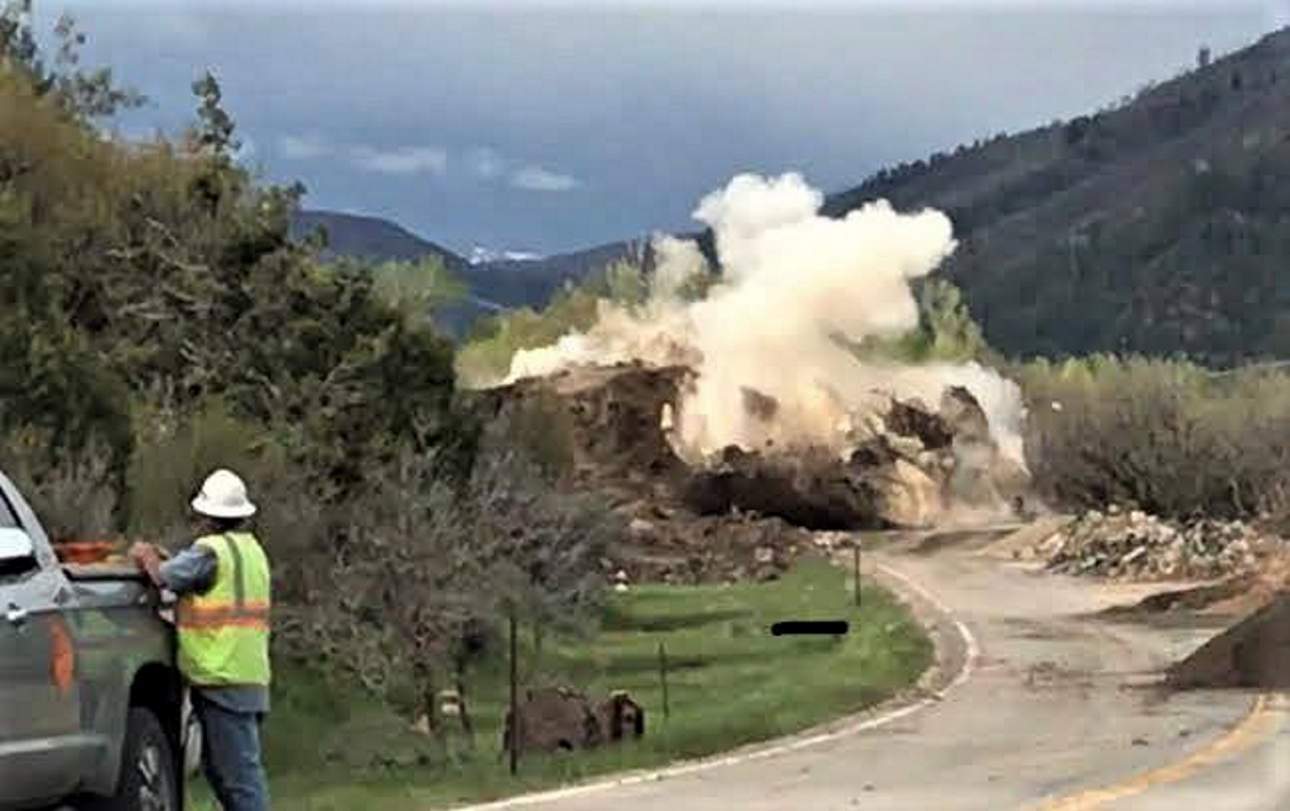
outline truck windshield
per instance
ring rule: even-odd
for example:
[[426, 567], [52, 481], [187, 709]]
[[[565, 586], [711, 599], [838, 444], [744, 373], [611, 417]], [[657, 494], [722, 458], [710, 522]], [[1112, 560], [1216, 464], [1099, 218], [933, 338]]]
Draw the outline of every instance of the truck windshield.
[[20, 524], [17, 519], [16, 514], [2, 492], [0, 492], [0, 528], [19, 528]]

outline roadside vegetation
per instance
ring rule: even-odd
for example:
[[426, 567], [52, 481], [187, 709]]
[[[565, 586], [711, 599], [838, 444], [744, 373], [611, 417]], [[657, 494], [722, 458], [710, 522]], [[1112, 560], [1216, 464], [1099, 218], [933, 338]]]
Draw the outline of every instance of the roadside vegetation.
[[[514, 348], [589, 322], [600, 297], [638, 304], [646, 288], [643, 268], [622, 263], [557, 300], [557, 316], [517, 312], [482, 328], [479, 342], [461, 352], [435, 330], [434, 310], [461, 293], [462, 285], [435, 262], [378, 264], [326, 256], [324, 233], [293, 241], [287, 229], [305, 189], [266, 184], [239, 162], [239, 138], [214, 74], [193, 82], [195, 116], [186, 132], [138, 141], [112, 134], [112, 114], [140, 101], [108, 71], [82, 69], [76, 52], [83, 39], [69, 18], [59, 22], [62, 50], [47, 60], [30, 28], [30, 4], [0, 2], [0, 308], [0, 465], [29, 494], [56, 539], [152, 540], [174, 549], [192, 540], [187, 504], [200, 477], [222, 465], [242, 473], [262, 509], [255, 520], [275, 563], [273, 653], [279, 690], [267, 732], [271, 770], [282, 808], [356, 807], [345, 786], [358, 784], [395, 803], [410, 790], [419, 802], [501, 794], [622, 767], [656, 764], [796, 729], [879, 700], [909, 683], [928, 661], [927, 642], [899, 609], [873, 591], [854, 633], [841, 641], [768, 640], [767, 622], [791, 611], [848, 612], [842, 575], [827, 568], [807, 570], [780, 584], [693, 590], [641, 587], [624, 596], [606, 592], [603, 551], [623, 530], [621, 519], [570, 485], [572, 454], [542, 408], [484, 424], [458, 395], [456, 368], [481, 357], [484, 372], [496, 375]], [[526, 681], [570, 680], [591, 690], [628, 689], [649, 708], [651, 733], [640, 744], [577, 758], [526, 761], [520, 780], [508, 781], [498, 755], [506, 626], [513, 615], [525, 635]], [[445, 688], [463, 695], [475, 721], [474, 748], [454, 738], [436, 700]], [[660, 640], [675, 658], [671, 718], [664, 725], [653, 674]]]
[[[443, 719], [438, 738], [422, 736], [350, 681], [320, 678], [315, 671], [291, 669], [279, 681], [266, 742], [276, 808], [324, 811], [358, 808], [421, 809], [550, 787], [612, 771], [657, 766], [796, 731], [878, 703], [911, 683], [931, 663], [931, 645], [921, 630], [884, 590], [866, 587], [857, 609], [844, 571], [819, 560], [803, 564], [776, 583], [697, 587], [641, 586], [609, 598], [592, 632], [554, 635], [537, 648], [531, 633], [524, 634], [520, 662], [525, 683], [580, 685], [596, 696], [625, 688], [646, 710], [647, 733], [643, 739], [586, 753], [545, 756], [525, 754], [516, 780], [507, 775], [499, 744], [507, 694], [505, 660], [493, 656], [479, 663], [468, 708], [475, 728], [473, 745], [454, 720]], [[844, 637], [771, 637], [768, 626], [780, 619], [848, 619], [852, 630]], [[664, 718], [658, 652], [664, 644], [668, 663], [668, 718]], [[198, 811], [213, 811], [213, 805], [197, 803]]]
[[1012, 369], [1027, 395], [1030, 410], [1026, 453], [1038, 489], [1053, 505], [1083, 508], [1132, 503], [1160, 516], [1182, 518], [1195, 514], [1227, 518], [1284, 517], [1290, 502], [1290, 376], [1276, 367], [1252, 366], [1218, 373], [1187, 361], [1096, 356], [1059, 362], [1035, 361]]
[[[494, 384], [505, 379], [509, 372], [512, 358], [517, 351], [550, 345], [571, 332], [584, 332], [595, 324], [603, 302], [631, 308], [646, 301], [649, 289], [648, 276], [644, 260], [639, 258], [618, 260], [578, 284], [567, 283], [541, 311], [528, 307], [518, 308], [481, 320], [456, 355], [456, 369], [462, 384], [468, 387], [479, 387]], [[684, 292], [698, 296], [712, 281], [711, 277], [690, 284]]]

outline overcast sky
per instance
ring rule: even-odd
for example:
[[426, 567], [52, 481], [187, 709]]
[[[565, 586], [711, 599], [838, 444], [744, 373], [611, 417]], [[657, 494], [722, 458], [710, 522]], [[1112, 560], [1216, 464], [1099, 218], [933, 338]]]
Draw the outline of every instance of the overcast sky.
[[36, 0], [45, 27], [64, 7], [74, 12], [91, 38], [86, 61], [113, 65], [123, 79], [151, 96], [152, 106], [119, 122], [123, 131], [174, 130], [191, 116], [190, 82], [207, 66], [219, 76], [251, 161], [273, 180], [302, 180], [309, 190], [306, 205], [386, 216], [425, 236], [465, 252], [474, 245], [555, 253], [664, 228], [685, 228], [697, 198], [739, 171], [800, 171], [825, 190], [846, 189], [879, 167], [1004, 131], [1011, 132], [1089, 111], [1192, 64], [1201, 43], [1220, 53], [1244, 46], [1287, 21], [1284, 2], [1142, 0], [1137, 6], [1069, 0], [1023, 3], [1001, 1], [740, 3], [733, 0], [557, 3], [546, 0], [471, 3], [349, 0]]

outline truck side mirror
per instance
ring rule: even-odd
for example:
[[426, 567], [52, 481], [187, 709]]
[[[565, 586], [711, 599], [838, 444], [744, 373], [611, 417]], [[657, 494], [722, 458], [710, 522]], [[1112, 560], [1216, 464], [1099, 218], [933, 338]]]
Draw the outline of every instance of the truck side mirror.
[[35, 545], [31, 538], [24, 530], [16, 528], [0, 528], [0, 567], [35, 560]]

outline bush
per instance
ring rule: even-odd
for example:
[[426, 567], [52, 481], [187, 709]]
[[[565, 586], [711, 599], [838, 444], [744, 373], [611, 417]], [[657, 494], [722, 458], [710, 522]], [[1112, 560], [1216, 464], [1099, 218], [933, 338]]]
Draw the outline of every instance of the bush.
[[91, 441], [75, 450], [56, 444], [48, 431], [32, 427], [26, 427], [0, 433], [0, 460], [4, 465], [3, 472], [11, 478], [35, 511], [52, 540], [111, 540], [117, 536], [119, 528], [117, 477], [112, 467], [113, 455], [101, 441]]
[[281, 651], [347, 672], [377, 696], [411, 716], [434, 713], [433, 693], [448, 682], [465, 691], [467, 665], [483, 654], [506, 612], [516, 610], [525, 621], [555, 630], [587, 624], [598, 606], [603, 584], [598, 562], [618, 525], [608, 511], [589, 498], [557, 491], [541, 467], [517, 452], [498, 448], [483, 455], [466, 482], [446, 473], [439, 460], [406, 447], [395, 452], [388, 463], [370, 471], [360, 498], [333, 513], [335, 530], [326, 555], [314, 555], [329, 591], [289, 607]]
[[919, 323], [917, 327], [900, 336], [865, 339], [854, 350], [861, 359], [912, 363], [984, 361], [993, 357], [979, 327], [972, 318], [960, 290], [951, 282], [938, 278], [919, 281], [917, 288]]
[[142, 407], [136, 417], [136, 445], [130, 461], [128, 480], [129, 524], [131, 532], [141, 537], [165, 540], [173, 544], [190, 540], [191, 511], [189, 503], [206, 475], [218, 468], [228, 468], [238, 473], [245, 481], [254, 500], [263, 501], [262, 493], [270, 481], [281, 476], [286, 463], [283, 452], [264, 428], [233, 417], [222, 402], [213, 399], [195, 414], [184, 416], [164, 407]]
[[524, 307], [496, 316], [480, 326], [475, 338], [458, 351], [455, 368], [464, 385], [477, 388], [496, 384], [504, 380], [509, 373], [513, 356], [519, 350], [551, 345], [567, 333], [589, 330], [596, 322], [600, 297], [588, 288], [568, 288], [557, 295], [548, 307], [540, 312]]
[[[512, 359], [517, 351], [551, 345], [567, 334], [590, 330], [599, 318], [601, 302], [611, 302], [630, 308], [642, 305], [650, 296], [650, 280], [640, 263], [619, 259], [575, 286], [569, 282], [541, 312], [528, 307], [515, 309], [486, 320], [476, 328], [471, 340], [457, 352], [456, 371], [466, 386], [476, 388], [497, 384], [509, 375]], [[705, 294], [712, 277], [706, 274], [689, 279], [679, 292], [682, 297], [697, 298]]]
[[1157, 514], [1179, 518], [1196, 512], [1225, 517], [1251, 516], [1275, 507], [1290, 478], [1290, 376], [1253, 367], [1220, 375], [1186, 362], [1097, 356], [1063, 363], [1033, 362], [1015, 370], [1028, 400], [1029, 420], [1026, 448], [1029, 465], [1040, 493], [1058, 505], [1097, 508], [1115, 502], [1130, 502]]

